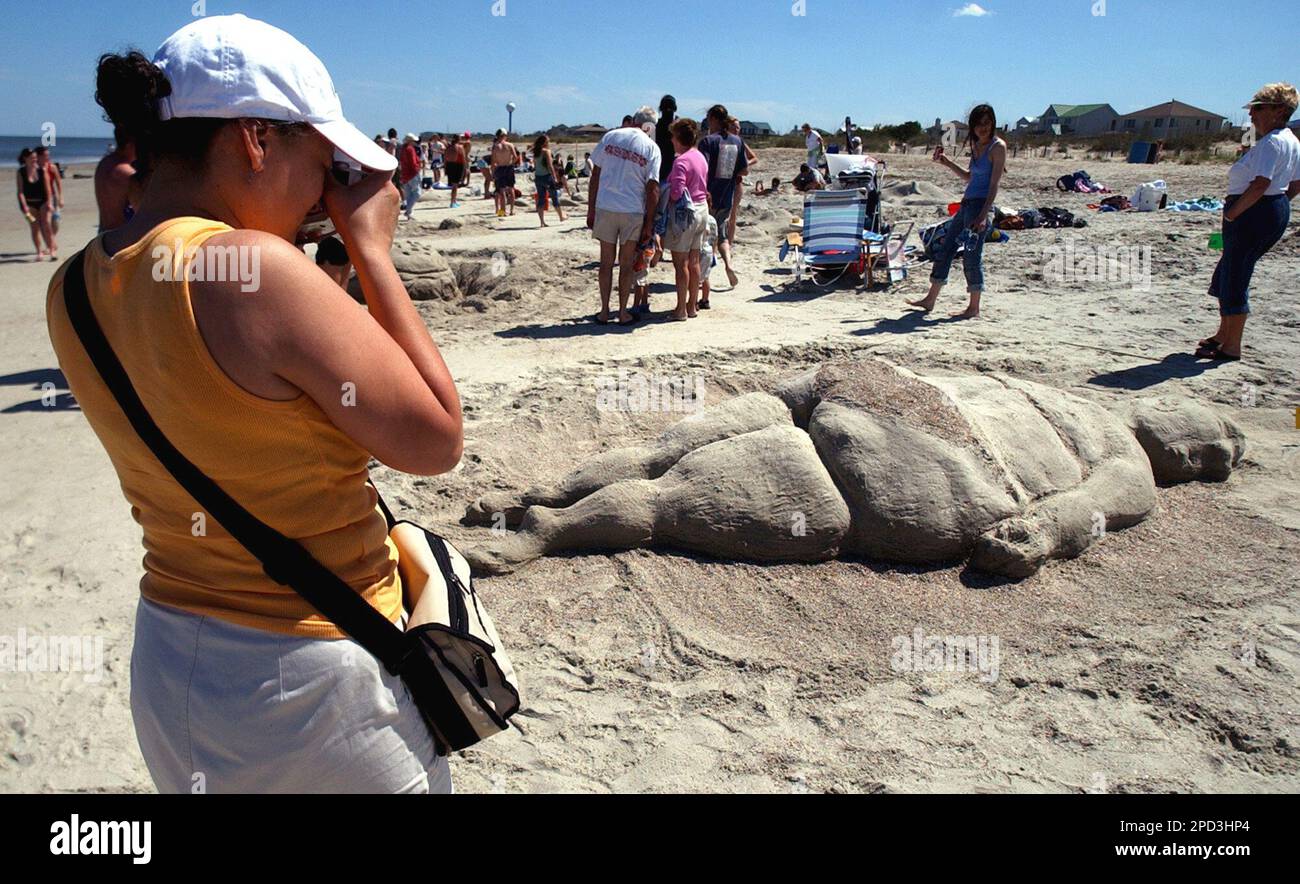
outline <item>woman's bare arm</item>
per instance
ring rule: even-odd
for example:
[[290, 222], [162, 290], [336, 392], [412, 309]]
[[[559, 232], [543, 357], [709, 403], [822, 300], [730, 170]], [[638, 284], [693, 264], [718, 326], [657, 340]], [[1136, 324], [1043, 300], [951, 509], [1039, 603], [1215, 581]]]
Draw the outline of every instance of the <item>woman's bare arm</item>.
[[383, 174], [373, 175], [353, 188], [327, 187], [326, 201], [356, 268], [368, 309], [359, 306], [305, 255], [281, 238], [260, 231], [237, 230], [211, 238], [215, 246], [235, 245], [258, 249], [260, 275], [256, 292], [245, 292], [241, 281], [195, 283], [190, 287], [197, 321], [211, 353], [230, 377], [257, 396], [285, 399], [300, 391], [308, 395], [343, 432], [382, 462], [402, 472], [430, 475], [450, 470], [459, 462], [463, 445], [461, 406], [451, 375], [398, 277], [389, 253], [399, 194]]

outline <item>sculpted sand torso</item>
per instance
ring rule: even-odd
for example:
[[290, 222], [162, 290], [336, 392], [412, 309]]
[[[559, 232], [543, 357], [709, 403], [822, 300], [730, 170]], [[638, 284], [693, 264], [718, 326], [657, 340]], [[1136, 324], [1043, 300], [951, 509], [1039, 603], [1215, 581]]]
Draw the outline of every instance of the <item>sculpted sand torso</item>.
[[1174, 406], [1164, 434], [1136, 433], [1123, 418], [1072, 394], [1005, 375], [921, 376], [880, 360], [863, 359], [825, 365], [789, 381], [774, 392], [743, 395], [686, 418], [649, 445], [618, 449], [594, 458], [553, 486], [533, 488], [520, 497], [488, 496], [468, 507], [465, 522], [486, 525], [502, 518], [517, 531], [466, 553], [478, 570], [497, 574], [553, 551], [665, 545], [727, 558], [766, 561], [817, 561], [845, 554], [897, 562], [932, 562], [967, 559], [974, 568], [1015, 578], [1031, 575], [1049, 558], [1077, 556], [1100, 536], [1140, 522], [1155, 506], [1156, 476], [1147, 452], [1169, 447], [1183, 453], [1184, 480], [1236, 463], [1243, 449], [1239, 432], [1209, 412]]

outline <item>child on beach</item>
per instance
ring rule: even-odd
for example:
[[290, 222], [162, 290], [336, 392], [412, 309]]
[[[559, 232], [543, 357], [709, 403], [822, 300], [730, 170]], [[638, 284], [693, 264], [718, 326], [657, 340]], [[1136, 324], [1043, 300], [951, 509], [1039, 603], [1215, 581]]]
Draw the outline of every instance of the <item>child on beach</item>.
[[648, 285], [648, 271], [657, 265], [662, 255], [662, 247], [659, 235], [655, 234], [650, 242], [638, 251], [633, 268], [635, 274], [634, 283], [634, 301], [630, 312], [634, 314], [645, 314], [650, 312]]
[[705, 229], [699, 255], [701, 290], [701, 295], [697, 305], [698, 309], [705, 310], [710, 309], [709, 297], [710, 291], [709, 276], [713, 266], [717, 263], [715, 248], [718, 232], [717, 222], [710, 214], [706, 220]]

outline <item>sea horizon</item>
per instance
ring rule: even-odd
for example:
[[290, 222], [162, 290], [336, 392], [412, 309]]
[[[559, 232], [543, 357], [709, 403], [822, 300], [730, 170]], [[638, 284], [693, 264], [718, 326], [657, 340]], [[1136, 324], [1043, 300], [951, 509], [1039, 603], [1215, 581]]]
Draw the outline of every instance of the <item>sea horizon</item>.
[[[114, 142], [111, 135], [99, 137], [67, 136], [58, 136], [53, 144], [49, 146], [55, 161], [65, 166], [96, 163], [108, 152], [112, 149]], [[34, 148], [44, 143], [41, 134], [30, 135], [0, 135], [0, 168], [14, 169], [18, 167], [18, 155], [23, 148]]]

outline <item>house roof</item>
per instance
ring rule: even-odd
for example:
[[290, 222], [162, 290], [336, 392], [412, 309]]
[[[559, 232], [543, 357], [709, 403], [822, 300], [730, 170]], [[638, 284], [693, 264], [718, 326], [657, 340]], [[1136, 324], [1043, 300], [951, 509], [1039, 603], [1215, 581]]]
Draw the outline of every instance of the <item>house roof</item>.
[[773, 129], [767, 122], [760, 122], [743, 120], [739, 123], [743, 127], [747, 127], [745, 126], [761, 129]]
[[1222, 115], [1198, 108], [1177, 100], [1162, 103], [1124, 115], [1125, 117], [1140, 118], [1179, 117], [1211, 117], [1223, 119]]
[[1056, 113], [1055, 115], [1061, 118], [1071, 118], [1083, 116], [1096, 110], [1110, 107], [1105, 103], [1083, 104], [1074, 105], [1057, 103], [1049, 106], [1049, 109], [1055, 109]]

